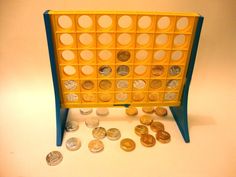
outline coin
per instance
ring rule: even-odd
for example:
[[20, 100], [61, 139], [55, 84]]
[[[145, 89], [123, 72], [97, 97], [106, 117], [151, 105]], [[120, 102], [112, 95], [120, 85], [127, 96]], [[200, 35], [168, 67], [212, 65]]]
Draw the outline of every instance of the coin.
[[121, 136], [120, 130], [116, 128], [111, 128], [107, 130], [107, 138], [111, 140], [118, 140]]
[[154, 107], [150, 106], [146, 106], [148, 107], [142, 107], [142, 111], [145, 113], [149, 113], [150, 114], [154, 112]]
[[156, 122], [152, 122], [150, 126], [151, 130], [154, 132], [158, 132], [160, 130], [164, 130], [164, 126], [161, 122], [155, 121]]
[[89, 117], [87, 119], [86, 117], [85, 124], [88, 128], [94, 128], [98, 126], [99, 124], [99, 120], [97, 118]]
[[54, 151], [50, 152], [46, 157], [46, 160], [47, 164], [51, 166], [55, 166], [59, 164], [63, 159], [63, 158], [62, 154], [58, 151]]
[[70, 102], [78, 101], [78, 97], [79, 98], [77, 94], [71, 93], [70, 94], [66, 94], [66, 100]]
[[64, 83], [64, 85], [67, 90], [71, 90], [71, 91], [76, 89], [78, 84], [77, 83], [75, 80], [65, 80]]
[[161, 76], [164, 72], [164, 67], [160, 65], [156, 65], [154, 66], [153, 66], [151, 71], [153, 75], [157, 76]]
[[71, 151], [75, 151], [79, 149], [81, 146], [81, 142], [79, 138], [71, 137], [73, 138], [69, 138], [66, 142], [66, 148]]
[[117, 67], [117, 74], [121, 76], [125, 76], [129, 74], [129, 67], [125, 65], [121, 65]]
[[118, 80], [117, 83], [117, 88], [119, 89], [123, 89], [128, 88], [129, 84], [128, 80]]
[[99, 84], [99, 87], [104, 90], [107, 90], [111, 88], [112, 86], [112, 85], [111, 81], [107, 80], [101, 80]]
[[82, 84], [82, 87], [87, 90], [90, 90], [94, 88], [94, 83], [93, 82], [89, 80], [85, 80]]
[[157, 140], [162, 143], [166, 143], [170, 142], [171, 137], [169, 133], [163, 130], [161, 130], [157, 132], [156, 137]]
[[92, 93], [84, 93], [82, 96], [83, 100], [87, 102], [92, 102], [96, 101], [96, 95]]
[[134, 116], [138, 114], [138, 109], [136, 107], [130, 106], [127, 108], [126, 109], [126, 114], [129, 116]]
[[88, 145], [88, 147], [91, 152], [96, 153], [102, 151], [104, 149], [104, 145], [103, 142], [97, 139], [95, 140], [91, 140]]
[[156, 89], [161, 88], [162, 84], [162, 81], [157, 79], [153, 79], [155, 80], [151, 80], [150, 85], [151, 88]]
[[163, 107], [156, 107], [155, 110], [155, 114], [158, 116], [162, 117], [167, 116], [167, 109]]
[[131, 55], [130, 56], [130, 52], [125, 50], [120, 50], [117, 54], [118, 61], [119, 60], [123, 62], [125, 62], [129, 60]]
[[154, 136], [153, 136], [150, 134], [143, 134], [140, 139], [141, 144], [146, 147], [151, 147], [155, 145], [156, 144], [156, 140], [155, 140]]
[[131, 139], [129, 138], [125, 138], [126, 139], [122, 139], [120, 142], [120, 146], [122, 150], [123, 149], [125, 151], [129, 152], [134, 150], [136, 146], [135, 142]]
[[102, 93], [98, 94], [99, 99], [104, 102], [109, 102], [112, 98], [111, 94], [107, 93]]
[[112, 68], [111, 67], [107, 65], [104, 65], [99, 67], [99, 72], [102, 76], [106, 76], [110, 75], [111, 71], [112, 73]]
[[101, 127], [97, 127], [93, 129], [92, 132], [93, 137], [97, 139], [102, 139], [106, 136], [106, 132], [105, 128]]
[[108, 108], [97, 108], [96, 113], [98, 116], [106, 116], [110, 113], [109, 112]]
[[128, 99], [128, 94], [123, 92], [118, 93], [116, 95], [116, 99], [119, 101], [124, 101]]
[[177, 93], [173, 92], [166, 92], [164, 96], [164, 100], [168, 101], [172, 101], [176, 99], [177, 97]]
[[65, 128], [67, 132], [71, 132], [76, 131], [79, 127], [79, 125], [77, 121], [67, 121], [65, 127]]
[[142, 115], [140, 118], [140, 123], [144, 124], [145, 125], [149, 125], [153, 122], [153, 118], [151, 116], [147, 115]]
[[144, 99], [145, 95], [144, 93], [140, 92], [136, 93], [134, 92], [132, 96], [133, 100], [136, 101], [142, 101]]
[[176, 65], [172, 66], [171, 66], [169, 70], [169, 74], [172, 76], [176, 76], [176, 75], [180, 74], [181, 70], [181, 67]]
[[143, 80], [139, 80], [141, 79], [138, 80], [134, 80], [133, 83], [133, 87], [136, 89], [144, 89], [146, 85], [146, 82]]
[[174, 80], [176, 79], [172, 80], [169, 80], [167, 83], [167, 88], [170, 89], [174, 89], [178, 87], [179, 81], [180, 80]]
[[92, 113], [93, 111], [93, 109], [91, 108], [80, 108], [80, 113], [83, 115], [87, 115]]
[[159, 99], [159, 94], [157, 93], [151, 92], [153, 93], [149, 93], [148, 96], [149, 100], [150, 98], [150, 101], [158, 101]]
[[139, 136], [140, 136], [144, 134], [148, 134], [148, 128], [144, 125], [137, 125], [135, 128], [135, 133]]

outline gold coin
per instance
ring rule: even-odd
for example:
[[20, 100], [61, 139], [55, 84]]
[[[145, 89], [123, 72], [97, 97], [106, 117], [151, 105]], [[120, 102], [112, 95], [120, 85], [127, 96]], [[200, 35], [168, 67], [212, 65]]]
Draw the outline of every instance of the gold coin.
[[148, 134], [148, 128], [144, 125], [137, 125], [135, 128], [135, 133], [139, 136], [140, 136], [144, 134]]
[[123, 149], [125, 151], [129, 152], [134, 150], [136, 146], [135, 142], [131, 139], [129, 138], [125, 138], [126, 139], [122, 139], [120, 142], [120, 146], [122, 150]]
[[94, 138], [98, 139], [102, 139], [106, 137], [106, 132], [105, 128], [101, 127], [96, 127], [92, 130], [92, 134]]
[[50, 152], [46, 157], [46, 160], [47, 164], [51, 166], [55, 166], [59, 164], [63, 159], [63, 158], [62, 154], [58, 151], [54, 151]]
[[104, 145], [103, 142], [97, 139], [93, 140], [91, 140], [88, 145], [89, 150], [94, 153], [96, 153], [102, 151], [104, 149]]
[[148, 107], [142, 107], [142, 111], [145, 113], [149, 113], [150, 114], [154, 112], [154, 107], [150, 106], [146, 106]]
[[130, 58], [130, 52], [125, 50], [120, 50], [117, 54], [118, 61], [119, 60], [123, 62], [125, 62], [129, 60]]
[[140, 140], [142, 145], [146, 147], [151, 147], [155, 145], [156, 143], [155, 137], [150, 134], [145, 134], [141, 136]]
[[162, 117], [167, 116], [167, 109], [163, 107], [156, 107], [155, 110], [155, 114], [158, 116]]
[[87, 90], [90, 90], [94, 88], [94, 83], [93, 82], [89, 80], [85, 80], [82, 84], [82, 87]]
[[103, 93], [99, 93], [101, 94], [98, 94], [99, 99], [104, 102], [109, 102], [112, 98], [111, 94]]
[[138, 114], [138, 111], [136, 107], [130, 106], [126, 109], [126, 114], [130, 116], [134, 116]]
[[92, 102], [96, 101], [96, 95], [91, 93], [86, 93], [82, 95], [83, 100], [87, 102]]
[[144, 93], [133, 93], [132, 97], [134, 101], [142, 101], [144, 99], [145, 95]]
[[155, 132], [158, 132], [160, 130], [164, 130], [164, 125], [160, 122], [154, 121], [156, 122], [152, 122], [150, 126], [151, 130]]
[[161, 87], [162, 85], [162, 81], [157, 79], [153, 79], [155, 80], [151, 80], [150, 87], [154, 89], [157, 89]]
[[164, 67], [160, 65], [155, 65], [157, 66], [153, 66], [151, 71], [153, 75], [157, 76], [161, 76], [164, 72]]
[[99, 87], [104, 90], [110, 89], [112, 86], [112, 85], [111, 81], [107, 80], [101, 80], [99, 84]]
[[153, 118], [151, 116], [147, 115], [144, 115], [140, 117], [140, 122], [145, 125], [149, 125], [153, 122]]
[[161, 130], [157, 132], [156, 137], [157, 140], [162, 143], [166, 143], [170, 142], [171, 137], [169, 133], [163, 130]]

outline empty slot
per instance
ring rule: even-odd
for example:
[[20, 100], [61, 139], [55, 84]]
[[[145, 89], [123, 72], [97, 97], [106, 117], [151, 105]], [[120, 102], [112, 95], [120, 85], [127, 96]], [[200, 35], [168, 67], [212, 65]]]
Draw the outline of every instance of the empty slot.
[[132, 24], [132, 18], [131, 17], [127, 15], [124, 15], [120, 17], [118, 21], [118, 25], [122, 28], [129, 28]]
[[90, 80], [86, 80], [82, 82], [82, 87], [86, 90], [90, 90], [94, 88], [94, 82], [93, 82]]
[[115, 96], [118, 101], [124, 101], [128, 99], [128, 94], [127, 93], [119, 92], [121, 93], [117, 93]]
[[61, 34], [60, 36], [60, 40], [63, 45], [71, 45], [73, 43], [73, 39], [72, 35], [65, 33], [66, 34]]
[[101, 15], [103, 16], [100, 16], [98, 20], [98, 25], [99, 23], [100, 27], [105, 28], [109, 28], [112, 24], [112, 18], [110, 16], [106, 15]]
[[169, 68], [169, 74], [172, 76], [176, 76], [181, 73], [181, 67], [176, 65], [172, 66]]
[[80, 42], [84, 45], [89, 45], [93, 42], [93, 38], [92, 35], [88, 34], [89, 33], [84, 33], [80, 35], [79, 38]]
[[156, 42], [155, 40], [156, 44], [161, 45], [165, 45], [168, 41], [168, 35], [164, 34], [161, 34], [156, 37]]
[[129, 60], [131, 55], [129, 51], [125, 50], [120, 50], [117, 54], [117, 59], [120, 61], [125, 62]]
[[90, 28], [91, 27], [93, 22], [92, 21], [91, 17], [87, 15], [83, 15], [78, 18], [78, 22], [79, 26], [86, 29], [86, 28]]
[[150, 81], [150, 87], [153, 89], [158, 89], [162, 87], [162, 81], [157, 79], [154, 79]]
[[153, 65], [151, 71], [153, 75], [157, 76], [161, 76], [164, 72], [164, 67], [160, 65], [155, 65], [154, 67]]
[[150, 35], [146, 34], [139, 34], [137, 38], [137, 43], [140, 45], [145, 45], [149, 43], [150, 39]]
[[64, 67], [63, 70], [65, 74], [70, 76], [75, 74], [76, 72], [76, 70], [74, 66], [73, 66], [68, 65]]
[[112, 35], [107, 33], [102, 33], [104, 34], [100, 34], [98, 38], [99, 42], [103, 45], [107, 45], [111, 43], [112, 41]]
[[174, 51], [173, 53], [172, 51], [171, 58], [171, 59], [176, 61], [181, 59], [183, 55], [183, 52], [181, 51]]
[[186, 39], [185, 36], [186, 35], [181, 34], [180, 35], [176, 35], [174, 39], [174, 44], [178, 46], [183, 45], [184, 44]]
[[177, 24], [176, 25], [178, 30], [183, 30], [188, 27], [189, 23], [189, 21], [187, 17], [181, 17], [177, 22]]
[[135, 54], [136, 59], [141, 60], [145, 60], [148, 56], [148, 52], [145, 50], [139, 50], [138, 52], [137, 50], [136, 56]]
[[99, 69], [99, 73], [103, 76], [107, 76], [111, 74], [112, 70], [112, 68], [108, 65], [102, 65], [104, 66], [100, 66]]
[[116, 85], [118, 89], [127, 89], [129, 86], [129, 81], [127, 80], [118, 80]]
[[117, 67], [117, 74], [121, 76], [125, 76], [129, 74], [130, 70], [128, 66], [124, 65], [121, 65]]
[[99, 55], [99, 57], [103, 60], [109, 60], [112, 56], [112, 52], [108, 50], [104, 50], [100, 51], [98, 55]]
[[133, 83], [133, 87], [136, 89], [144, 89], [146, 86], [146, 82], [144, 80], [138, 79], [140, 80], [134, 80]]
[[77, 94], [71, 93], [70, 94], [66, 94], [66, 100], [69, 102], [73, 102], [78, 101], [79, 98]]
[[88, 50], [83, 50], [80, 52], [80, 56], [83, 60], [88, 61], [94, 58], [94, 55], [92, 51]]
[[137, 75], [141, 75], [145, 73], [147, 70], [147, 66], [141, 65], [137, 66], [136, 66], [134, 70], [134, 71]]
[[73, 60], [75, 58], [74, 53], [73, 51], [69, 50], [66, 50], [62, 51], [62, 56], [64, 60], [69, 61]]
[[165, 58], [166, 52], [163, 50], [159, 50], [155, 52], [153, 57], [154, 57], [155, 60], [161, 60]]
[[138, 22], [138, 26], [143, 29], [145, 29], [149, 27], [150, 27], [152, 21], [150, 16], [141, 16], [143, 17], [139, 18]]
[[161, 17], [158, 21], [157, 25], [159, 29], [165, 29], [169, 27], [170, 23], [170, 18], [168, 17]]
[[86, 65], [84, 66], [82, 66], [81, 70], [84, 75], [90, 75], [94, 72], [94, 68], [92, 66]]
[[119, 35], [118, 38], [118, 42], [122, 45], [128, 45], [131, 41], [132, 40], [131, 35], [126, 33], [123, 33]]
[[99, 87], [104, 90], [107, 90], [111, 88], [112, 86], [112, 85], [111, 81], [107, 80], [101, 80], [99, 84]]
[[58, 20], [59, 26], [62, 28], [67, 29], [71, 27], [72, 27], [72, 21], [70, 17], [65, 15], [63, 15], [59, 17]]
[[78, 83], [74, 80], [66, 80], [62, 83], [64, 83], [64, 87], [68, 90], [73, 91], [71, 90], [76, 90], [78, 85]]

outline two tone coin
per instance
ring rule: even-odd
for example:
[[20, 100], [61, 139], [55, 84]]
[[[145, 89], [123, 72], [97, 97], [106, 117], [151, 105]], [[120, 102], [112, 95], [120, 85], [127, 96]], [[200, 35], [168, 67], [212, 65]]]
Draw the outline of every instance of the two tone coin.
[[124, 138], [126, 139], [122, 139], [120, 142], [120, 148], [127, 152], [133, 151], [134, 150], [136, 146], [135, 142], [131, 139], [129, 138]]
[[59, 164], [63, 159], [63, 158], [62, 154], [58, 151], [54, 151], [50, 152], [46, 157], [46, 160], [47, 164], [51, 166], [55, 166]]
[[117, 140], [121, 137], [121, 133], [119, 129], [115, 128], [111, 128], [107, 130], [107, 138], [110, 140]]

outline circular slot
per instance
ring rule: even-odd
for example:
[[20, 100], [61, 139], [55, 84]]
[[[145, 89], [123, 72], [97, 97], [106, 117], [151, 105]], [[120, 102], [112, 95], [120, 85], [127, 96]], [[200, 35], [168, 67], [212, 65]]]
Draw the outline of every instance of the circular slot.
[[158, 89], [162, 87], [162, 81], [157, 79], [153, 79], [152, 81], [151, 79], [150, 86], [152, 89]]
[[90, 28], [91, 27], [93, 22], [92, 21], [91, 17], [87, 15], [83, 15], [78, 18], [78, 22], [79, 26], [86, 29], [86, 28]]
[[137, 66], [136, 66], [134, 70], [134, 71], [137, 75], [141, 75], [145, 73], [147, 70], [147, 66], [141, 65]]
[[158, 101], [160, 96], [159, 93], [152, 92], [148, 94], [148, 97], [150, 101]]
[[73, 39], [72, 35], [65, 33], [60, 35], [60, 40], [63, 45], [71, 45], [73, 43]]
[[99, 99], [104, 102], [109, 102], [112, 98], [111, 94], [105, 93], [102, 93], [98, 94]]
[[128, 45], [130, 43], [132, 39], [130, 34], [126, 33], [123, 33], [119, 35], [118, 38], [118, 42], [122, 45]]
[[71, 27], [72, 27], [72, 21], [70, 17], [65, 15], [63, 15], [59, 17], [58, 20], [59, 26], [62, 28], [67, 29]]
[[99, 23], [100, 27], [105, 28], [109, 28], [112, 24], [112, 18], [110, 16], [106, 15], [101, 15], [103, 16], [100, 16], [98, 20], [98, 25]]
[[176, 35], [174, 39], [174, 44], [178, 46], [183, 45], [184, 44], [186, 39], [185, 35], [181, 34], [180, 35]]
[[150, 39], [150, 35], [146, 34], [139, 34], [137, 38], [137, 43], [140, 45], [145, 45], [149, 43]]
[[111, 43], [112, 41], [112, 35], [107, 33], [104, 33], [100, 34], [98, 38], [99, 42], [103, 45], [107, 45]]
[[154, 59], [157, 60], [161, 60], [165, 58], [166, 52], [163, 50], [159, 50], [155, 52], [154, 55]]
[[132, 24], [132, 18], [131, 17], [127, 15], [124, 15], [120, 17], [118, 21], [118, 25], [122, 28], [129, 28]]
[[96, 95], [91, 93], [84, 93], [82, 96], [83, 100], [87, 102], [92, 102], [96, 101]]
[[168, 41], [168, 35], [166, 34], [161, 34], [156, 37], [156, 41], [155, 41], [157, 45], [165, 45]]
[[79, 36], [79, 41], [84, 45], [89, 45], [93, 42], [93, 38], [92, 35], [91, 35], [87, 33], [84, 33]]
[[65, 50], [63, 51], [62, 52], [62, 56], [64, 60], [69, 61], [73, 60], [75, 57], [74, 52], [70, 50]]
[[134, 80], [133, 83], [133, 87], [136, 89], [144, 89], [146, 86], [146, 82], [144, 80], [138, 79], [140, 80]]
[[169, 27], [170, 23], [170, 18], [168, 17], [161, 17], [158, 21], [157, 25], [159, 29], [167, 29]]
[[172, 51], [171, 58], [171, 59], [175, 61], [180, 60], [183, 56], [183, 52], [181, 51], [174, 51], [173, 53]]
[[136, 59], [141, 60], [145, 60], [148, 56], [148, 52], [145, 50], [139, 50], [138, 52], [137, 50], [136, 56], [135, 54]]
[[181, 17], [177, 22], [177, 24], [176, 25], [178, 30], [183, 30], [187, 28], [189, 24], [189, 21], [187, 17]]
[[103, 60], [109, 60], [112, 56], [112, 52], [108, 50], [104, 50], [100, 51], [98, 55], [99, 55], [99, 57]]
[[168, 101], [172, 101], [176, 99], [177, 97], [177, 93], [173, 92], [167, 92], [166, 94], [165, 92], [164, 99], [164, 100]]
[[143, 17], [139, 18], [138, 23], [139, 28], [145, 29], [149, 27], [150, 27], [152, 20], [150, 16], [141, 16]]
[[129, 60], [131, 55], [129, 51], [125, 50], [121, 50], [117, 53], [117, 57], [119, 61], [125, 62]]
[[78, 101], [78, 95], [73, 93], [69, 93], [71, 94], [66, 94], [66, 100], [70, 102], [73, 102]]
[[129, 85], [129, 84], [128, 80], [118, 80], [116, 85], [118, 89], [127, 89]]
[[179, 80], [174, 80], [176, 79], [173, 80], [169, 80], [167, 83], [167, 88], [170, 89], [176, 89], [177, 88], [179, 84]]
[[93, 59], [94, 55], [92, 51], [88, 50], [84, 50], [80, 52], [80, 56], [83, 60], [88, 61], [92, 59]]
[[145, 98], [145, 94], [143, 93], [133, 93], [132, 97], [134, 101], [141, 101]]
[[75, 74], [76, 72], [76, 70], [74, 66], [73, 66], [68, 65], [64, 67], [63, 70], [65, 74], [70, 76]]
[[82, 87], [87, 90], [90, 90], [94, 88], [94, 82], [93, 82], [89, 80], [85, 80], [82, 84]]
[[124, 65], [121, 65], [117, 67], [117, 74], [121, 76], [125, 76], [129, 74], [130, 70], [128, 66]]
[[169, 74], [172, 76], [176, 76], [180, 74], [181, 72], [181, 67], [176, 65], [172, 66], [169, 68]]
[[119, 101], [124, 101], [128, 99], [128, 94], [126, 93], [121, 92], [116, 94], [116, 99]]
[[78, 84], [77, 83], [75, 80], [65, 80], [64, 82], [64, 86], [66, 89], [71, 91], [76, 89]]
[[112, 86], [112, 85], [111, 81], [107, 80], [101, 80], [99, 84], [99, 87], [104, 90], [107, 90], [111, 88]]
[[84, 66], [82, 66], [81, 70], [84, 75], [90, 75], [94, 72], [94, 68], [92, 66], [86, 65]]
[[164, 67], [160, 65], [156, 65], [152, 67], [151, 71], [154, 76], [161, 76], [164, 72]]
[[100, 66], [99, 69], [99, 73], [103, 76], [107, 76], [111, 74], [112, 70], [112, 68], [111, 67], [107, 65], [102, 65], [104, 66]]

